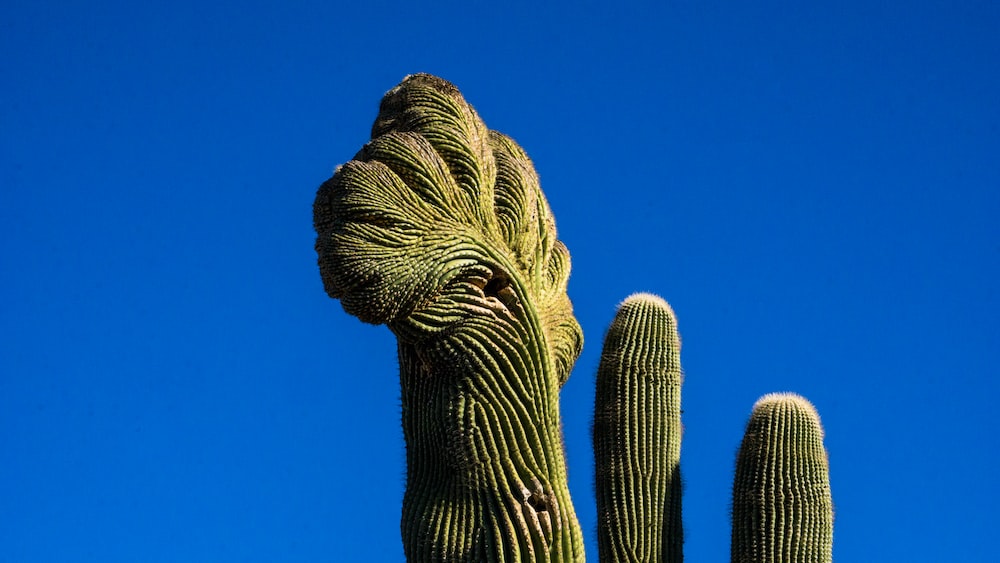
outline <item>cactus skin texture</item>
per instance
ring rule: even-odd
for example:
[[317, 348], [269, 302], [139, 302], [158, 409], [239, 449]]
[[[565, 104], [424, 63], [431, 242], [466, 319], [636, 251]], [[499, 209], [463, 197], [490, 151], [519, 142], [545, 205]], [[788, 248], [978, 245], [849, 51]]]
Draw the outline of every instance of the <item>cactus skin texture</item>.
[[582, 347], [582, 335], [566, 293], [570, 253], [556, 237], [555, 225], [529, 158], [513, 140], [487, 128], [450, 82], [420, 73], [407, 78], [383, 97], [370, 142], [319, 189], [313, 208], [320, 270], [328, 295], [340, 299], [344, 309], [367, 323], [386, 324], [398, 338], [403, 428], [407, 452], [407, 476], [401, 525], [405, 554], [410, 561], [583, 561], [582, 535], [569, 497], [559, 415], [558, 393]]
[[[319, 188], [313, 207], [319, 269], [327, 293], [363, 322], [387, 325], [397, 338], [407, 474], [401, 524], [405, 556], [413, 562], [573, 562], [585, 559], [582, 536], [569, 495], [557, 396], [582, 348], [582, 334], [565, 291], [571, 264], [529, 158], [513, 140], [488, 128], [451, 83], [426, 74], [411, 75], [384, 96], [368, 143]], [[680, 342], [671, 306], [652, 294], [636, 294], [623, 302], [607, 334], [598, 374], [594, 427], [599, 557], [606, 562], [681, 562], [682, 556], [680, 449], [682, 431]], [[733, 492], [732, 562], [827, 562], [831, 561], [832, 512], [826, 456], [816, 409], [797, 395], [768, 395], [756, 404], [740, 450]]]
[[626, 299], [620, 306], [606, 336], [597, 376], [594, 423], [594, 442], [598, 523], [598, 543], [601, 562], [678, 562], [682, 561], [681, 482], [679, 469], [681, 434], [681, 391], [680, 340], [673, 311], [663, 299], [651, 294], [636, 294]]
[[738, 455], [733, 488], [731, 562], [736, 563], [826, 563], [832, 562], [833, 508], [829, 482], [827, 454], [823, 445], [823, 432], [817, 411], [806, 399], [794, 394], [770, 394], [760, 398], [753, 408]]

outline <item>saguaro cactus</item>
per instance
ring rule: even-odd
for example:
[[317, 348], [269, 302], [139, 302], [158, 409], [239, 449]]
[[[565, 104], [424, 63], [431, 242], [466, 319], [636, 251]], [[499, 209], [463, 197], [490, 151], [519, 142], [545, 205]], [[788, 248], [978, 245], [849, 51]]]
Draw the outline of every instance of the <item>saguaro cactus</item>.
[[527, 154], [510, 139], [487, 128], [453, 85], [430, 75], [414, 75], [385, 95], [368, 144], [319, 189], [314, 208], [320, 268], [327, 292], [363, 321], [386, 324], [397, 335], [407, 467], [402, 527], [406, 556], [414, 561], [576, 561], [584, 557], [582, 537], [569, 496], [559, 417], [558, 391], [582, 347], [582, 334], [566, 294], [570, 255], [556, 236], [554, 222]]
[[832, 500], [829, 482], [827, 455], [822, 443], [823, 433], [818, 414], [811, 403], [796, 394], [770, 394], [761, 398], [753, 408], [738, 455], [733, 488], [732, 563], [822, 563], [832, 561]]
[[[409, 76], [384, 96], [369, 142], [320, 187], [313, 207], [319, 267], [327, 293], [364, 322], [387, 325], [397, 337], [407, 473], [401, 528], [408, 560], [452, 562], [583, 561], [583, 540], [569, 495], [560, 426], [558, 394], [582, 348], [582, 334], [565, 291], [571, 264], [529, 158], [513, 140], [488, 128], [452, 84], [428, 74]], [[649, 294], [638, 294], [624, 301], [608, 332], [598, 376], [594, 429], [599, 521], [598, 540], [602, 561], [682, 562], [680, 455], [680, 342], [673, 312], [664, 300]], [[825, 458], [816, 413], [804, 400], [763, 398], [748, 426], [734, 485], [733, 562], [829, 562], [832, 516]]]
[[681, 435], [681, 391], [680, 340], [673, 311], [663, 299], [649, 294], [635, 294], [622, 303], [607, 333], [597, 376], [594, 423], [594, 441], [598, 522], [598, 545], [602, 561], [651, 561], [680, 562], [682, 557], [680, 453]]

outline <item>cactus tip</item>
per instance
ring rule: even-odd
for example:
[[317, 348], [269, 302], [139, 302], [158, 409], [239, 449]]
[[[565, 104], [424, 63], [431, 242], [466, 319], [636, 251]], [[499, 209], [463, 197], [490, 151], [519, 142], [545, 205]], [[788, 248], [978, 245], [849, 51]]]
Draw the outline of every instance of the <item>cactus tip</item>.
[[818, 411], [812, 403], [804, 397], [798, 394], [791, 392], [777, 392], [767, 394], [759, 398], [754, 405], [752, 411], [757, 412], [765, 410], [770, 410], [782, 406], [793, 409], [808, 416], [814, 420], [819, 428], [822, 436], [822, 426]]
[[630, 295], [619, 304], [619, 309], [630, 304], [646, 304], [672, 311], [671, 307], [667, 301], [661, 297], [655, 294], [646, 292], [638, 292]]

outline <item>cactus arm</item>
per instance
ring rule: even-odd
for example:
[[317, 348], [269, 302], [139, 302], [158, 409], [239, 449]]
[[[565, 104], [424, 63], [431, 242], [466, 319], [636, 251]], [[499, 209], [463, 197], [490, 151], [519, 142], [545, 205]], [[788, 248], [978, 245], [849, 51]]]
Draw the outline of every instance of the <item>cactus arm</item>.
[[832, 559], [833, 513], [827, 456], [823, 443], [823, 432], [818, 414], [812, 404], [802, 397], [792, 394], [770, 394], [761, 398], [753, 408], [738, 455], [733, 490], [731, 561], [737, 563], [829, 563]]
[[407, 480], [401, 525], [405, 553], [411, 561], [576, 561], [584, 559], [582, 537], [569, 496], [559, 417], [558, 392], [580, 351], [583, 337], [566, 293], [570, 254], [556, 236], [554, 222], [529, 159], [512, 140], [488, 129], [453, 85], [430, 75], [412, 75], [384, 96], [372, 133], [372, 140], [319, 189], [313, 209], [320, 269], [327, 293], [364, 322], [387, 325], [397, 337], [404, 437], [407, 451]]
[[682, 376], [680, 362], [680, 341], [673, 311], [663, 299], [649, 294], [638, 294], [630, 297], [621, 304], [607, 334], [598, 371], [593, 434], [596, 466], [596, 487], [598, 510], [598, 544], [601, 562], [682, 562], [681, 485], [679, 466], [682, 427], [680, 409]]

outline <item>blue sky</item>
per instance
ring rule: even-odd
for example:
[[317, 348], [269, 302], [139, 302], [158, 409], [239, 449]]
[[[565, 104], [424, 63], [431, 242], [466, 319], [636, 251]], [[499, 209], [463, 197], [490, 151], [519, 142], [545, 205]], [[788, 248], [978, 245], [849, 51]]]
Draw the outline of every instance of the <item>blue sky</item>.
[[834, 554], [841, 561], [992, 561], [998, 489], [996, 415], [1000, 301], [1000, 8], [993, 2], [666, 3], [658, 8], [604, 4], [348, 3], [39, 2], [6, 2], [0, 12], [0, 288], [4, 298], [0, 324], [0, 553], [1, 561], [401, 561], [399, 515], [405, 477], [394, 341], [387, 328], [362, 325], [323, 293], [312, 246], [311, 206], [316, 187], [365, 143], [382, 94], [410, 72], [431, 72], [456, 83], [490, 127], [512, 135], [532, 157], [574, 263], [569, 287], [586, 345], [561, 398], [573, 496], [593, 561], [596, 557], [589, 430], [595, 372], [603, 333], [619, 301], [634, 291], [655, 291], [674, 305], [683, 339], [686, 554], [691, 561], [726, 560], [731, 475], [746, 416], [757, 397], [771, 391], [799, 391], [817, 406], [826, 428], [836, 515]]

